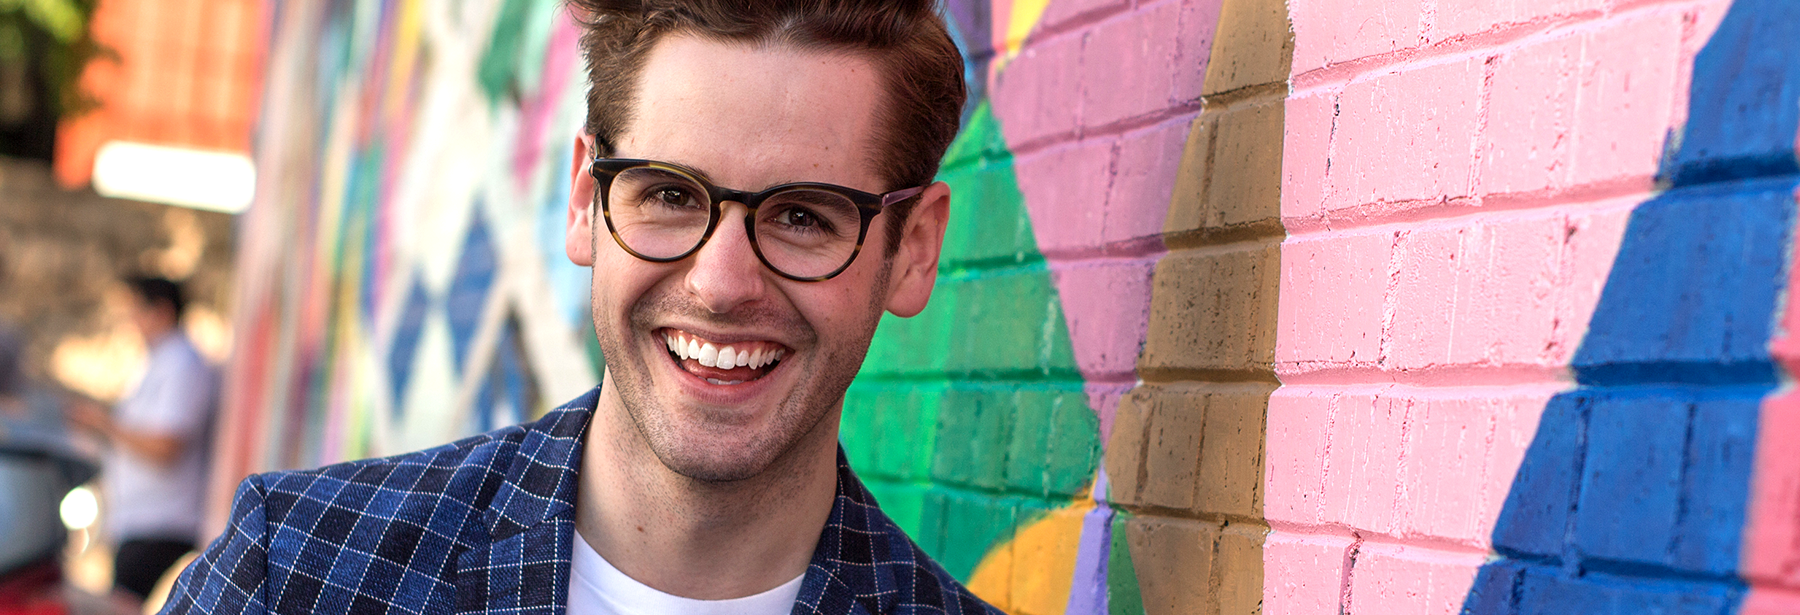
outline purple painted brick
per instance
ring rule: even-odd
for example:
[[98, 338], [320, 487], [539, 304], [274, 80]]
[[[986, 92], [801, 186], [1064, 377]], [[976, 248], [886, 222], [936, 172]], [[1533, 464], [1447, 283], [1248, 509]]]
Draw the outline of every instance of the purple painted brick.
[[1006, 64], [995, 79], [991, 97], [994, 111], [1000, 122], [1009, 144], [1014, 145], [1041, 140], [1059, 135], [1074, 135], [1082, 112], [1080, 73], [1084, 33], [1076, 32], [1034, 42]]
[[1082, 123], [1088, 129], [1162, 111], [1170, 106], [1173, 92], [1173, 74], [1169, 69], [1180, 61], [1177, 42], [1181, 4], [1175, 0], [1166, 0], [1096, 25], [1084, 46], [1082, 64], [1084, 100]]
[[1167, 217], [1176, 176], [1181, 166], [1184, 146], [1190, 131], [1191, 115], [1185, 115], [1146, 129], [1126, 134], [1118, 142], [1119, 155], [1115, 166], [1116, 171], [1106, 204], [1103, 238], [1107, 243], [1112, 243], [1160, 235]]
[[1052, 257], [1075, 251], [1094, 249], [1103, 244], [1102, 235], [1106, 198], [1112, 178], [1116, 140], [1098, 138], [1060, 146], [1015, 159], [1015, 171], [1032, 220], [1040, 252]]

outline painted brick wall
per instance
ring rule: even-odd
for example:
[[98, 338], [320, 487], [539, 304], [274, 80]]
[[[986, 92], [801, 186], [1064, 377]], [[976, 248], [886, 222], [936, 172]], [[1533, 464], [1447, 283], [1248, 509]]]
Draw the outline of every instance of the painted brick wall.
[[1793, 211], [1796, 17], [1786, 4], [1750, 1], [1390, 2], [1300, 0], [1290, 3], [1295, 35], [1282, 187], [1281, 305], [1274, 366], [1282, 383], [1269, 404], [1265, 613], [1794, 612], [1791, 538], [1795, 517], [1789, 396], [1768, 397], [1785, 376], [1769, 350], [1787, 274]]
[[[957, 577], [1011, 613], [1800, 613], [1800, 400], [1781, 385], [1800, 352], [1786, 333], [1800, 321], [1787, 296], [1800, 111], [1800, 16], [1782, 0], [949, 0], [943, 9], [967, 59], [972, 98], [940, 177], [954, 193], [939, 287], [924, 314], [884, 321], [845, 403], [842, 438], [852, 462], [888, 512]], [[532, 416], [590, 386], [603, 366], [584, 315], [586, 274], [559, 253], [570, 143], [581, 116], [579, 55], [555, 0], [362, 0], [325, 5], [277, 3], [259, 134], [260, 199], [242, 223], [237, 342], [218, 489], [246, 472], [412, 449]]]

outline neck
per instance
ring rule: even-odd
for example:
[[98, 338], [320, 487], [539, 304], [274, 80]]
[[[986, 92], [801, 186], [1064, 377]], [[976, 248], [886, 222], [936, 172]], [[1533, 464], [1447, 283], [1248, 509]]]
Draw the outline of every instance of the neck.
[[668, 594], [697, 599], [725, 599], [754, 595], [786, 583], [806, 571], [819, 536], [829, 516], [836, 492], [836, 413], [826, 417], [792, 449], [755, 477], [725, 483], [700, 481], [672, 472], [653, 452], [624, 407], [608, 374], [585, 441], [577, 498], [576, 527], [580, 536], [613, 566], [634, 579]]

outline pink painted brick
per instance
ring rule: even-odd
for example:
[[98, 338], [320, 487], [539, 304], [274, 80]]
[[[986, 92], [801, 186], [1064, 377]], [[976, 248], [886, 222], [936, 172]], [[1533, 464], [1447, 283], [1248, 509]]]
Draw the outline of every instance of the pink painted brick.
[[1290, 231], [1297, 230], [1300, 221], [1318, 218], [1325, 212], [1327, 193], [1327, 171], [1330, 165], [1332, 132], [1336, 113], [1337, 97], [1334, 92], [1291, 97], [1285, 103], [1285, 124], [1283, 142], [1283, 169], [1281, 214]]
[[1544, 352], [1550, 347], [1558, 324], [1556, 296], [1559, 290], [1564, 222], [1562, 215], [1535, 213], [1525, 216], [1484, 219], [1460, 226], [1426, 228], [1403, 234], [1396, 247], [1400, 270], [1393, 298], [1389, 360], [1401, 370], [1445, 366], [1550, 365], [1553, 359]]
[[1344, 611], [1351, 613], [1379, 613], [1383, 615], [1454, 615], [1460, 612], [1477, 573], [1485, 558], [1484, 554], [1442, 552], [1415, 546], [1372, 543], [1365, 543], [1359, 551], [1351, 578], [1349, 602]]
[[1114, 141], [1110, 139], [1097, 139], [1077, 142], [1015, 158], [1015, 171], [1029, 212], [1040, 251], [1053, 256], [1060, 252], [1096, 248], [1103, 244], [1102, 235], [1106, 199], [1113, 171]]
[[1270, 396], [1266, 427], [1266, 467], [1264, 476], [1265, 516], [1270, 522], [1309, 525], [1320, 523], [1325, 481], [1325, 459], [1323, 453], [1331, 445], [1332, 391], [1289, 386], [1277, 390]]
[[1147, 328], [1155, 259], [1129, 260], [1081, 261], [1067, 265], [1052, 263], [1052, 276], [1060, 297], [1077, 364], [1086, 381], [1133, 380], [1137, 359]]
[[1490, 194], [1539, 191], [1611, 181], [1632, 180], [1648, 190], [1671, 122], [1682, 26], [1680, 13], [1659, 10], [1641, 18], [1608, 22], [1604, 29], [1550, 40], [1502, 56], [1495, 64], [1480, 182], [1483, 191]]
[[1564, 280], [1559, 286], [1559, 324], [1553, 339], [1553, 347], [1545, 351], [1552, 364], [1567, 365], [1585, 337], [1589, 320], [1594, 313], [1620, 247], [1633, 209], [1645, 200], [1645, 196], [1629, 196], [1589, 204], [1569, 213], [1565, 221]]
[[1168, 214], [1176, 177], [1181, 167], [1184, 147], [1190, 132], [1191, 116], [1185, 115], [1154, 126], [1123, 135], [1118, 141], [1118, 157], [1115, 166], [1116, 173], [1106, 204], [1102, 239], [1109, 243], [1160, 236]]
[[1511, 492], [1516, 475], [1535, 439], [1544, 409], [1549, 399], [1559, 392], [1559, 385], [1545, 383], [1538, 391], [1524, 393], [1510, 402], [1495, 408], [1492, 436], [1487, 467], [1483, 477], [1482, 535], [1491, 538], [1492, 530]]
[[1792, 615], [1800, 612], [1800, 589], [1753, 586], [1746, 596], [1739, 615]]
[[1402, 459], [1405, 427], [1412, 409], [1411, 400], [1382, 397], [1368, 394], [1344, 394], [1335, 399], [1336, 409], [1332, 416], [1332, 437], [1329, 449], [1323, 451], [1328, 465], [1324, 496], [1323, 521], [1386, 534], [1398, 533], [1397, 513], [1399, 489], [1410, 480], [1403, 473]]
[[1172, 67], [1174, 80], [1172, 97], [1175, 102], [1197, 100], [1202, 96], [1205, 79], [1213, 48], [1223, 0], [1180, 0], [1181, 5], [1177, 33], [1177, 61]]
[[1414, 47], [1420, 43], [1420, 2], [1397, 2], [1390, 0], [1293, 0], [1288, 4], [1295, 35], [1293, 74], [1297, 75], [1323, 66]]
[[1096, 25], [1090, 33], [1083, 49], [1082, 64], [1083, 113], [1081, 123], [1089, 129], [1162, 111], [1171, 105], [1174, 79], [1170, 68], [1180, 60], [1177, 41], [1181, 4], [1176, 0], [1164, 0]]
[[[1130, 8], [1131, 0], [1054, 0], [1049, 2], [1039, 20], [1035, 29], [1062, 29], [1079, 26]], [[1002, 24], [1006, 18], [997, 14], [994, 19], [997, 24]], [[1005, 26], [996, 26], [1002, 30]], [[1020, 3], [1015, 0], [1014, 5]]]
[[1280, 295], [1275, 355], [1277, 372], [1285, 376], [1327, 367], [1376, 366], [1380, 360], [1383, 311], [1395, 234], [1385, 231], [1353, 235], [1338, 234], [1291, 237], [1282, 244]]
[[1650, 188], [1664, 145], [1663, 138], [1671, 126], [1672, 110], [1677, 90], [1680, 43], [1684, 32], [1683, 13], [1663, 9], [1640, 19], [1618, 21], [1585, 37], [1581, 103], [1576, 109], [1576, 127], [1572, 180], [1578, 184], [1630, 178], [1642, 189]]
[[[1502, 500], [1509, 488], [1531, 434], [1521, 444], [1510, 437], [1499, 439], [1501, 422], [1511, 431], [1522, 418], [1539, 416], [1549, 398], [1557, 392], [1554, 384], [1510, 389], [1498, 395], [1485, 391], [1456, 391], [1449, 397], [1429, 397], [1421, 399], [1410, 432], [1407, 475], [1410, 483], [1403, 487], [1402, 504], [1406, 534], [1455, 541], [1485, 550], [1491, 542], [1492, 531], [1500, 511], [1493, 492], [1498, 490]], [[1503, 448], [1504, 461], [1496, 458], [1496, 448]]]
[[[1097, 415], [1100, 427], [1100, 443], [1109, 442], [1120, 399], [1133, 388], [1136, 384], [1118, 384], [1096, 383], [1091, 382], [1084, 385], [1084, 392], [1088, 400], [1088, 405]], [[1101, 492], [1097, 497], [1105, 495]]]
[[1331, 208], [1338, 209], [1379, 202], [1412, 201], [1436, 201], [1468, 195], [1474, 137], [1477, 130], [1477, 99], [1483, 75], [1482, 62], [1471, 59], [1392, 74], [1348, 85], [1342, 94], [1329, 175]]
[[1562, 19], [1603, 9], [1609, 0], [1438, 0], [1433, 26], [1425, 35], [1432, 44], [1450, 38], [1494, 30], [1502, 26]]
[[1785, 393], [1764, 401], [1759, 419], [1756, 461], [1752, 484], [1751, 508], [1743, 542], [1744, 576], [1758, 582], [1800, 588], [1800, 393]]
[[1079, 32], [1052, 37], [1028, 46], [1002, 68], [994, 79], [991, 97], [994, 112], [1010, 145], [1034, 142], [1061, 135], [1073, 135], [1078, 127], [1082, 110], [1080, 73], [1083, 36]]
[[1577, 94], [1577, 69], [1581, 61], [1581, 37], [1572, 35], [1551, 40], [1499, 58], [1494, 64], [1488, 111], [1487, 138], [1482, 147], [1480, 189], [1489, 194], [1537, 191], [1566, 185], [1569, 171], [1569, 150], [1574, 121], [1573, 107]]
[[1314, 615], [1343, 612], [1340, 608], [1347, 562], [1352, 538], [1335, 536], [1298, 534], [1278, 530], [1269, 535], [1264, 546], [1264, 561], [1263, 614], [1268, 615]]
[[1472, 544], [1484, 544], [1489, 540], [1482, 532], [1485, 511], [1483, 473], [1488, 467], [1489, 448], [1487, 439], [1494, 422], [1493, 401], [1485, 399], [1420, 399], [1409, 437], [1406, 475], [1410, 481], [1403, 488], [1401, 506], [1404, 512], [1404, 524], [1408, 535], [1437, 537]]

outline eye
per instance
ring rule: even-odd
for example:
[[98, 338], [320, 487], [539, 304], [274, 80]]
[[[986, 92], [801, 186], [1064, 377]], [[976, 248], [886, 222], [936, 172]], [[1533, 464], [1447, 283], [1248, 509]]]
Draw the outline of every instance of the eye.
[[666, 186], [652, 190], [650, 195], [656, 202], [673, 207], [688, 207], [693, 205], [695, 200], [688, 189], [675, 186]]
[[776, 216], [775, 221], [788, 226], [806, 228], [818, 226], [822, 221], [812, 212], [803, 208], [793, 207], [784, 210]]

